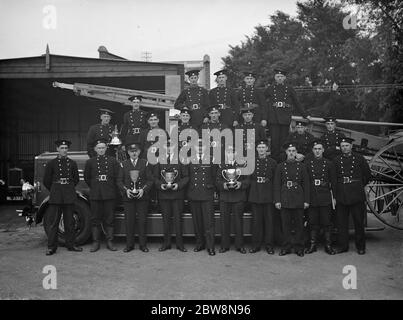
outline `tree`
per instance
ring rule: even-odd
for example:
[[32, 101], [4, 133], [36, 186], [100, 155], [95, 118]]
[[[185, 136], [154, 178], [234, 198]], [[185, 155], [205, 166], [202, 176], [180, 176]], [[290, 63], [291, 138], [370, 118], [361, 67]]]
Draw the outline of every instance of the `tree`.
[[[299, 94], [300, 101], [314, 115], [323, 116], [328, 114], [349, 119], [378, 119], [386, 113], [383, 120], [400, 119], [403, 113], [397, 106], [402, 102], [400, 89], [383, 89], [353, 88], [358, 85], [365, 84], [374, 85], [382, 83], [402, 83], [401, 48], [393, 43], [402, 43], [395, 37], [401, 35], [401, 20], [403, 15], [397, 16], [400, 6], [397, 1], [393, 1], [398, 8], [385, 10], [386, 5], [377, 11], [371, 12], [370, 19], [371, 23], [367, 23], [367, 29], [360, 25], [356, 28], [344, 29], [343, 20], [350, 13], [348, 9], [353, 4], [358, 7], [363, 6], [363, 12], [370, 11], [372, 7], [360, 0], [333, 1], [315, 0], [297, 2], [297, 17], [292, 17], [280, 11], [270, 16], [270, 24], [257, 26], [253, 35], [239, 45], [230, 47], [228, 56], [223, 58], [224, 64], [233, 74], [232, 85], [241, 84], [242, 71], [250, 69], [260, 75], [258, 85], [263, 86], [272, 82], [274, 68], [280, 65], [287, 66], [290, 74], [289, 81], [294, 86], [312, 85], [312, 89]], [[317, 86], [329, 85], [336, 83], [342, 88], [351, 88], [319, 93], [314, 90]], [[386, 26], [393, 26], [393, 37]], [[373, 1], [378, 3], [388, 1]]]

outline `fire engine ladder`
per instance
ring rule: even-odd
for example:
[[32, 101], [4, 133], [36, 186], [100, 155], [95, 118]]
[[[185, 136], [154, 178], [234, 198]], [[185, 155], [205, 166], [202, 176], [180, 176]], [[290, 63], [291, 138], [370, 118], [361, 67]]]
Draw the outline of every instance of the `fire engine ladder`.
[[174, 110], [173, 108], [176, 97], [164, 94], [153, 93], [144, 91], [97, 85], [80, 83], [69, 84], [58, 82], [52, 82], [53, 87], [58, 88], [72, 90], [76, 95], [86, 97], [125, 104], [130, 104], [129, 97], [136, 95], [141, 95], [143, 98], [141, 102], [142, 107], [159, 109], [165, 111], [166, 117], [165, 116], [167, 128], [169, 127], [169, 120], [172, 115], [170, 110]]

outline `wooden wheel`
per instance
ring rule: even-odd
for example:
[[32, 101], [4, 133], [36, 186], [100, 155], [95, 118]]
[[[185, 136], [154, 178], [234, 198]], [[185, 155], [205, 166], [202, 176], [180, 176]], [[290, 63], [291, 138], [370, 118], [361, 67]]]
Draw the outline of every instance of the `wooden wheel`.
[[392, 141], [387, 145], [379, 150], [369, 162], [373, 179], [368, 185], [366, 190], [367, 194], [367, 204], [373, 214], [383, 223], [395, 229], [403, 230], [403, 136]]

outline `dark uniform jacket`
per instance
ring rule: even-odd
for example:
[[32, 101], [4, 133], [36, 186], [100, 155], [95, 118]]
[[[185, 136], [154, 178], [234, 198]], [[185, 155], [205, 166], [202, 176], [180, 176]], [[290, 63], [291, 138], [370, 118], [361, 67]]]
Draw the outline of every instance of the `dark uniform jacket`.
[[310, 155], [305, 159], [305, 163], [307, 167], [310, 181], [310, 207], [317, 207], [330, 205], [332, 203], [331, 194], [331, 189], [334, 197], [335, 196], [336, 182], [336, 176], [335, 169], [333, 163], [329, 160], [323, 157], [318, 159]]
[[239, 121], [239, 102], [237, 98], [235, 89], [227, 87], [217, 87], [209, 90], [209, 97], [210, 105], [219, 105], [220, 115], [220, 121], [229, 127], [232, 127], [234, 121]]
[[[304, 117], [308, 116], [305, 109], [300, 105], [296, 96], [295, 90], [291, 86], [285, 85], [275, 84], [266, 88], [266, 89], [264, 94], [267, 102], [268, 114], [268, 123], [274, 124], [289, 125], [291, 121], [291, 115], [293, 114], [294, 108]], [[279, 102], [283, 104], [280, 106]]]
[[49, 204], [74, 204], [77, 197], [76, 193], [75, 188], [79, 181], [79, 175], [77, 166], [76, 162], [67, 157], [62, 158], [60, 156], [56, 158], [49, 161], [46, 166], [43, 181], [43, 183], [50, 192], [49, 199]]
[[261, 89], [251, 86], [245, 86], [237, 90], [237, 98], [240, 108], [246, 107], [247, 104], [256, 104], [257, 108], [255, 111], [254, 120], [259, 123], [262, 120], [267, 120], [267, 113], [266, 109], [267, 109], [265, 100], [263, 92]]
[[288, 142], [294, 142], [297, 146], [297, 152], [301, 154], [306, 155], [311, 153], [311, 146], [314, 139], [315, 139], [313, 135], [307, 132], [302, 133], [304, 134], [299, 134], [296, 132], [292, 132], [294, 133], [290, 133], [286, 140]]
[[[141, 143], [142, 147], [141, 158], [146, 159], [147, 159], [147, 156], [148, 150], [152, 145], [158, 141], [159, 137], [159, 136], [153, 137], [156, 139], [153, 141], [148, 141], [147, 139], [148, 133], [152, 130], [151, 128], [147, 128], [147, 129], [142, 130], [139, 137], [139, 142]], [[168, 133], [163, 129], [159, 128], [154, 128], [164, 130], [166, 135], [166, 139], [170, 138], [169, 137]], [[156, 150], [152, 150], [150, 151], [154, 154]], [[159, 152], [158, 151], [156, 154], [157, 158], [159, 154]]]
[[184, 106], [188, 107], [190, 111], [191, 121], [190, 119], [191, 124], [197, 127], [203, 123], [203, 119], [205, 118], [207, 113], [207, 109], [209, 105], [209, 100], [208, 91], [202, 87], [196, 86], [190, 86], [182, 91], [176, 100], [174, 106], [175, 109], [180, 109]]
[[99, 124], [95, 124], [90, 127], [88, 132], [87, 135], [87, 150], [90, 155], [95, 155], [95, 153], [93, 149], [93, 143], [97, 140], [101, 139], [105, 139], [109, 142], [111, 139], [111, 135], [114, 129], [114, 126], [110, 124], [106, 125]]
[[255, 165], [255, 169], [250, 178], [250, 185], [248, 201], [252, 203], [273, 203], [273, 189], [274, 177], [277, 164], [275, 160], [267, 156], [264, 158], [260, 158], [256, 154]]
[[296, 161], [286, 161], [279, 164], [276, 169], [274, 181], [274, 203], [281, 203], [282, 208], [303, 208], [305, 203], [309, 203], [310, 199], [310, 188], [309, 179], [306, 167], [304, 163]]
[[336, 156], [341, 154], [340, 147], [340, 142], [345, 136], [344, 134], [335, 130], [334, 132], [327, 131], [322, 135], [321, 140], [323, 141], [325, 150], [324, 155], [327, 159], [333, 160]]
[[122, 140], [122, 144], [125, 145], [129, 141], [134, 142], [138, 142], [139, 140], [140, 131], [144, 130], [147, 126], [147, 122], [146, 118], [148, 113], [140, 109], [137, 110], [132, 110], [124, 114], [123, 119], [123, 124], [120, 139]]
[[[218, 165], [218, 171], [216, 177], [216, 186], [219, 191], [220, 195], [220, 201], [229, 202], [233, 203], [245, 201], [247, 200], [247, 190], [249, 186], [249, 181], [248, 176], [242, 175], [242, 169], [246, 165], [240, 165], [235, 162], [231, 164], [224, 164]], [[228, 181], [223, 177], [223, 169], [241, 169], [240, 175], [241, 174], [237, 181], [241, 182], [241, 187], [237, 190], [233, 189], [225, 190], [224, 187], [224, 183]]]
[[90, 188], [89, 196], [90, 200], [111, 200], [116, 198], [117, 192], [117, 181], [120, 167], [118, 162], [115, 158], [108, 156], [97, 156], [87, 160], [84, 171], [84, 179], [87, 184]]
[[242, 129], [243, 141], [244, 146], [246, 145], [247, 141], [247, 129], [253, 129], [255, 132], [255, 139], [256, 140], [252, 141], [252, 145], [246, 146], [253, 149], [255, 148], [255, 142], [263, 140], [267, 140], [267, 137], [265, 129], [260, 124], [253, 122], [249, 122], [251, 123], [242, 123], [237, 127], [234, 129]]
[[188, 200], [205, 201], [213, 201], [214, 197], [215, 186], [217, 169], [217, 165], [214, 165], [212, 159], [210, 162], [204, 165], [200, 160], [199, 163], [189, 163], [189, 182], [187, 190], [187, 196]]
[[368, 163], [362, 155], [353, 152], [351, 156], [339, 155], [333, 161], [335, 167], [337, 180], [336, 189], [336, 201], [345, 205], [350, 205], [366, 201], [366, 198], [364, 188], [366, 184], [368, 184], [371, 178], [371, 172]]
[[[189, 123], [184, 123], [186, 124], [180, 123], [179, 122], [178, 129], [178, 141], [179, 141], [181, 132], [182, 132], [186, 129], [196, 129]], [[186, 141], [183, 141], [179, 142], [179, 149], [183, 146], [188, 144], [187, 143], [190, 141], [191, 138], [189, 136]]]
[[[123, 197], [123, 201], [148, 200], [150, 197], [149, 193], [153, 185], [154, 178], [152, 170], [152, 166], [144, 159], [138, 158], [134, 165], [130, 158], [120, 164], [121, 169], [119, 170], [118, 185], [119, 189]], [[139, 199], [135, 198], [131, 199], [128, 198], [126, 192], [127, 189], [133, 189], [134, 185], [133, 181], [131, 180], [130, 173], [131, 170], [138, 170], [139, 172], [138, 179], [136, 183], [136, 189], [143, 189], [145, 194]]]
[[[164, 200], [185, 199], [185, 190], [187, 185], [189, 181], [189, 171], [188, 165], [182, 165], [178, 159], [178, 164], [172, 164], [170, 158], [166, 158], [168, 163], [164, 164], [158, 163], [154, 166], [154, 180], [156, 188], [158, 191], [158, 197], [160, 200]], [[178, 189], [175, 191], [170, 189], [164, 190], [160, 186], [167, 183], [162, 175], [163, 171], [170, 172], [175, 172], [176, 177], [172, 183], [178, 183]]]

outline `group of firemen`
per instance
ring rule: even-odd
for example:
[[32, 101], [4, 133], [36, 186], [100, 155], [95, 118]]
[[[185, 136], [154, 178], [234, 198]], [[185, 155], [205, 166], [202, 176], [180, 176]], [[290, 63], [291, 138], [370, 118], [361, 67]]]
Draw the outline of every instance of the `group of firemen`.
[[[135, 227], [137, 226], [140, 250], [147, 253], [147, 218], [151, 198], [156, 196], [162, 213], [164, 237], [159, 251], [171, 250], [171, 236], [174, 227], [177, 250], [186, 252], [182, 236], [183, 224], [182, 217], [185, 199], [189, 202], [196, 240], [195, 253], [206, 249], [209, 255], [215, 255], [215, 220], [214, 198], [219, 198], [221, 240], [219, 253], [229, 252], [231, 245], [231, 225], [234, 224], [235, 250], [245, 255], [243, 219], [245, 207], [250, 205], [252, 216], [252, 237], [250, 253], [259, 252], [263, 246], [268, 254], [274, 254], [275, 243], [281, 243], [280, 256], [295, 252], [299, 257], [316, 251], [318, 240], [323, 232], [325, 252], [331, 255], [349, 251], [349, 216], [354, 223], [357, 254], [365, 254], [365, 235], [364, 224], [366, 212], [364, 187], [370, 181], [370, 169], [364, 157], [352, 151], [353, 141], [336, 130], [336, 118], [325, 117], [326, 131], [318, 140], [305, 130], [310, 118], [298, 102], [294, 89], [285, 83], [286, 73], [283, 69], [275, 69], [274, 85], [262, 90], [254, 86], [256, 75], [250, 71], [245, 73], [244, 86], [238, 90], [227, 87], [227, 70], [216, 71], [218, 87], [208, 91], [198, 85], [199, 70], [187, 71], [190, 86], [180, 93], [174, 106], [180, 113], [178, 126], [174, 127], [178, 134], [187, 129], [199, 133], [204, 130], [242, 129], [244, 149], [254, 152], [252, 173], [246, 171], [247, 163], [239, 159], [235, 145], [229, 145], [223, 153], [222, 161], [218, 163], [211, 156], [213, 148], [222, 148], [220, 141], [211, 140], [207, 145], [201, 138], [191, 146], [195, 155], [190, 163], [178, 160], [176, 151], [188, 145], [192, 139], [176, 142], [170, 138], [158, 152], [156, 163], [151, 164], [147, 159], [155, 140], [150, 139], [150, 130], [159, 129], [159, 114], [152, 112], [148, 113], [141, 109], [142, 96], [131, 96], [128, 102], [132, 110], [125, 113], [121, 133], [122, 149], [128, 156], [126, 160], [118, 162], [115, 149], [109, 146], [113, 127], [110, 123], [112, 111], [100, 108], [100, 123], [90, 127], [87, 137], [89, 159], [84, 168], [84, 179], [90, 189], [89, 195], [93, 242], [90, 251], [95, 252], [100, 249], [101, 225], [105, 229], [107, 249], [117, 251], [113, 243], [114, 211], [119, 192], [123, 200], [127, 239], [124, 253], [135, 249]], [[57, 230], [63, 212], [67, 250], [82, 251], [75, 243], [73, 214], [76, 197], [75, 187], [79, 180], [77, 164], [67, 156], [71, 141], [61, 139], [56, 141], [58, 156], [47, 164], [43, 183], [50, 192], [49, 202], [51, 214], [46, 255], [53, 255], [57, 249]], [[307, 121], [297, 121], [294, 133], [289, 133], [291, 116], [295, 108]], [[333, 246], [331, 237], [334, 224], [338, 231], [337, 247]], [[253, 144], [246, 140], [249, 128], [255, 132]], [[309, 245], [305, 245], [305, 236], [308, 231]], [[268, 128], [270, 139], [265, 135]]]

